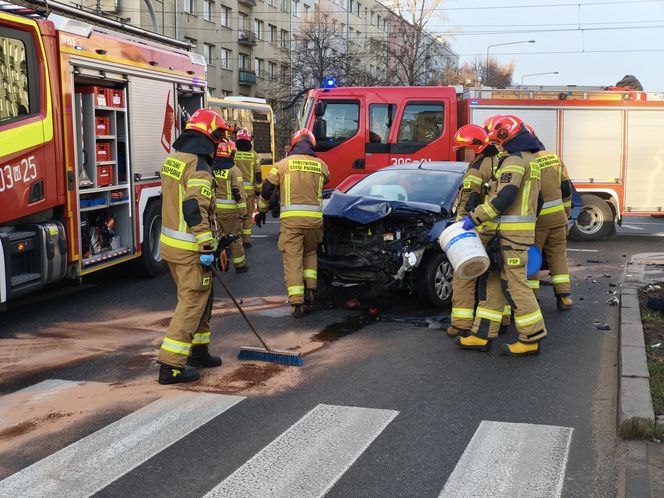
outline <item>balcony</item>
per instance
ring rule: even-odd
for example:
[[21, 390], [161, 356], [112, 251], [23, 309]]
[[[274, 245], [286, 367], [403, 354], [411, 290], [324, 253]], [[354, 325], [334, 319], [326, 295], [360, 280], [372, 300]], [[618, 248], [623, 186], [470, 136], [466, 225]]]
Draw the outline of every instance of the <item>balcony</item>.
[[238, 36], [238, 43], [242, 45], [251, 46], [256, 46], [257, 42], [256, 41], [255, 33], [251, 31], [243, 30], [245, 31], [239, 31]]
[[240, 69], [239, 74], [239, 85], [245, 85], [250, 86], [256, 84], [256, 73], [248, 70]]
[[238, 3], [251, 7], [255, 6], [257, 5], [257, 1], [255, 0], [238, 0]]

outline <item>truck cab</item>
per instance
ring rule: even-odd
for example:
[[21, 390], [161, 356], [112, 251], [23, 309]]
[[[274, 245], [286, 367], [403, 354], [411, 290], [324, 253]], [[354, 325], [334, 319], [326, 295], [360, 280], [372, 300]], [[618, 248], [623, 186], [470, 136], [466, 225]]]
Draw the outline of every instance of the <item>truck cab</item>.
[[422, 160], [456, 160], [456, 154], [451, 151], [451, 139], [457, 128], [456, 92], [453, 87], [351, 87], [347, 88], [324, 88], [309, 91], [297, 115], [297, 127], [311, 129], [317, 140], [317, 154], [330, 167], [330, 179], [326, 187], [334, 188], [350, 175], [367, 174], [387, 166]]

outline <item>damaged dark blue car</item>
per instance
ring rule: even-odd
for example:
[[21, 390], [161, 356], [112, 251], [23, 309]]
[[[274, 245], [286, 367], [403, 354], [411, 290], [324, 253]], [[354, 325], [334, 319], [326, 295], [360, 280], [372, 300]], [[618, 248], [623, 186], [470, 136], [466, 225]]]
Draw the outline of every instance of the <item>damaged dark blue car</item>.
[[318, 254], [319, 285], [331, 289], [338, 287], [363, 286], [362, 295], [366, 297], [376, 296], [399, 289], [418, 294], [423, 300], [440, 307], [448, 305], [451, 299], [453, 270], [437, 241], [438, 237], [453, 218], [454, 201], [459, 191], [467, 164], [462, 162], [418, 162], [384, 168], [362, 178], [345, 192], [334, 191], [324, 202], [324, 238]]

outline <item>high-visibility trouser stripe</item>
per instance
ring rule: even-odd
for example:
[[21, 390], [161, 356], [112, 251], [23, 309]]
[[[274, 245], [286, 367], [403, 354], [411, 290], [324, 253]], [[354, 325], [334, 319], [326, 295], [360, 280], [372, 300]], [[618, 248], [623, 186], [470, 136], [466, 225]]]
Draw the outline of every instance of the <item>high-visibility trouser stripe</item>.
[[521, 215], [524, 216], [528, 214], [529, 205], [530, 199], [531, 186], [531, 182], [529, 179], [525, 184], [522, 194]]
[[486, 221], [477, 226], [478, 231], [482, 231], [483, 228], [487, 228], [491, 230], [496, 230], [499, 226], [497, 222]]
[[312, 269], [304, 269], [303, 276], [306, 279], [312, 279], [316, 280], [317, 278], [317, 271]]
[[211, 333], [209, 330], [208, 332], [200, 333], [195, 333], [192, 342], [193, 345], [203, 345], [208, 344], [210, 343]]
[[532, 289], [540, 289], [540, 281], [538, 280], [528, 280], [528, 287]]
[[478, 306], [476, 313], [476, 318], [484, 318], [496, 322], [502, 322], [503, 315], [502, 312], [479, 307]]
[[482, 204], [481, 203], [481, 207], [487, 215], [488, 215], [490, 219], [495, 219], [498, 215], [498, 214], [492, 206], [487, 202], [486, 202]]
[[237, 208], [246, 208], [247, 206], [246, 202], [241, 202], [236, 204]]
[[211, 183], [209, 180], [203, 179], [191, 179], [187, 181], [187, 188], [191, 187], [202, 186], [211, 188]]
[[566, 283], [570, 283], [570, 275], [568, 274], [560, 274], [556, 275], [552, 275], [552, 283], [555, 284]]
[[232, 260], [233, 264], [239, 264], [245, 262], [246, 258], [245, 255], [244, 255], [237, 257], [233, 257]]
[[484, 183], [482, 178], [472, 175], [467, 175], [465, 178], [466, 181], [469, 181], [476, 184], [481, 186]]
[[524, 326], [531, 325], [539, 321], [543, 320], [543, 316], [540, 309], [532, 313], [525, 315], [519, 316], [515, 316], [515, 322], [517, 326]]
[[174, 340], [167, 337], [165, 337], [162, 344], [161, 349], [177, 354], [188, 356], [190, 353], [191, 348], [191, 344]]
[[304, 286], [290, 286], [287, 288], [288, 294], [289, 296], [298, 295], [303, 295], [304, 293]]
[[522, 175], [526, 174], [525, 173], [525, 168], [521, 166], [514, 165], [510, 165], [505, 167], [504, 167], [499, 170], [499, 173], [514, 173]]
[[474, 309], [472, 308], [452, 308], [451, 316], [455, 318], [464, 318], [473, 319], [474, 317]]
[[503, 312], [503, 316], [510, 316], [511, 314], [511, 306], [509, 305], [505, 305], [504, 308]]
[[[222, 209], [233, 210], [238, 208], [238, 203], [234, 200], [229, 200], [217, 198], [215, 201], [217, 209]], [[246, 203], [245, 206], [246, 208]]]
[[243, 182], [244, 188], [244, 189], [249, 191], [254, 189], [254, 186], [252, 182]]
[[307, 217], [318, 218], [322, 219], [323, 216], [322, 212], [300, 211], [293, 211], [283, 212], [283, 210], [280, 214], [280, 218], [299, 217]]
[[242, 228], [242, 234], [245, 235], [252, 235], [252, 230], [251, 228], [247, 229]]
[[195, 235], [195, 240], [199, 243], [214, 239], [213, 238], [212, 233], [213, 232], [209, 231], [208, 232], [204, 232], [200, 234]]
[[261, 195], [259, 198], [258, 205], [259, 209], [266, 210], [269, 206], [269, 201], [266, 201]]
[[568, 200], [563, 202], [564, 207], [569, 208], [571, 208], [572, 204], [572, 201], [570, 200]]

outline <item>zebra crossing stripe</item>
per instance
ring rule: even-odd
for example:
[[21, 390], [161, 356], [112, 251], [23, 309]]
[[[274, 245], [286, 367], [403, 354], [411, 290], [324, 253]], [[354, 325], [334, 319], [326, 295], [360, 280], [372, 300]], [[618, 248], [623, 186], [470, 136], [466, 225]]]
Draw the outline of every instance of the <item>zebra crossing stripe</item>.
[[489, 496], [494, 498], [523, 497], [553, 498], [561, 496], [566, 466], [573, 428], [530, 424], [483, 421], [478, 428], [457, 464], [440, 494], [441, 498], [459, 498]]
[[128, 472], [241, 401], [245, 397], [196, 393], [189, 393], [160, 399], [39, 461], [0, 482], [0, 496], [29, 498], [34, 497], [65, 498], [86, 497], [97, 492]]
[[319, 497], [325, 494], [397, 415], [397, 411], [320, 404], [207, 494], [205, 498], [222, 497], [253, 497], [260, 498], [294, 496]]

